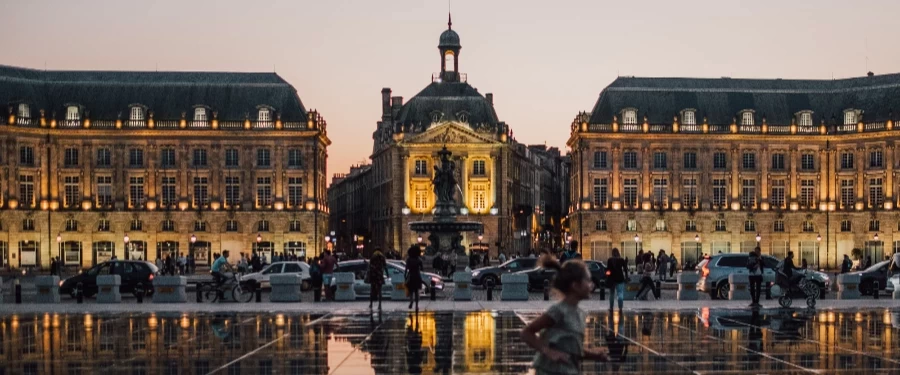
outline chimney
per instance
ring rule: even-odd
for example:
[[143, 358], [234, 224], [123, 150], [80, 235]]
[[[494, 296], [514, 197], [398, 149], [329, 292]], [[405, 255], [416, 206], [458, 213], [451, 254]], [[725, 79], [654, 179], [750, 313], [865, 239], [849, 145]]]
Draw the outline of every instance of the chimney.
[[492, 106], [493, 106], [493, 95], [492, 93], [488, 93], [484, 95], [488, 103]]
[[384, 121], [389, 120], [391, 111], [390, 110], [390, 104], [391, 88], [383, 88], [381, 92], [382, 96], [382, 111]]
[[392, 104], [391, 103], [392, 109], [399, 109], [403, 104], [403, 97], [401, 96], [395, 96], [391, 98]]
[[873, 77], [875, 74], [873, 72], [869, 71], [867, 74], [868, 77]]

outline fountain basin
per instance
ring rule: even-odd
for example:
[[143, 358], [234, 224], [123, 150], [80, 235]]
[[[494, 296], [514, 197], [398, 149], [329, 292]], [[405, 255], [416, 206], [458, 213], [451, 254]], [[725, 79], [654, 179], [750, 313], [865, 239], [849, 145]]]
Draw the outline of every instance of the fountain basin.
[[458, 221], [445, 222], [425, 221], [418, 221], [414, 222], [410, 222], [409, 227], [412, 231], [419, 232], [445, 233], [450, 232], [477, 232], [483, 230], [483, 224], [479, 222], [469, 221], [458, 222]]

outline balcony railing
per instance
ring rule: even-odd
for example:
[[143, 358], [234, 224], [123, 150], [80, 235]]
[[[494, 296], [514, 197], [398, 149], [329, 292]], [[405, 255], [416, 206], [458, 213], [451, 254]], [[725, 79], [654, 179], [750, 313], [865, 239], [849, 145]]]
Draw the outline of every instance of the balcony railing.
[[[822, 126], [810, 125], [801, 126], [795, 125], [737, 125], [736, 133], [741, 134], [797, 134], [812, 135], [823, 134]], [[604, 123], [588, 123], [586, 131], [594, 133], [611, 133], [615, 132], [626, 133], [669, 133], [673, 132], [673, 124], [650, 124], [645, 128], [645, 124], [620, 124], [616, 125]], [[900, 127], [894, 126], [888, 128], [889, 121], [863, 123], [861, 130], [857, 124], [830, 125], [825, 127], [825, 134], [835, 134], [900, 130]], [[733, 132], [733, 125], [729, 124], [706, 125], [693, 124], [689, 125], [679, 125], [677, 133], [703, 133], [706, 127], [706, 133], [715, 134], [725, 134]], [[576, 132], [581, 131], [581, 126], [575, 126]]]
[[[9, 126], [26, 127], [41, 127], [41, 121], [46, 121], [44, 126], [54, 127], [62, 129], [73, 129], [82, 128], [86, 126], [91, 129], [149, 129], [151, 121], [154, 129], [182, 129], [182, 123], [185, 128], [193, 130], [200, 129], [211, 129], [215, 120], [161, 120], [67, 120], [37, 119], [22, 117], [15, 117]], [[301, 131], [309, 128], [309, 123], [305, 121], [296, 121], [279, 123], [279, 121], [217, 121], [219, 130], [243, 130], [247, 129], [270, 130], [284, 130]], [[314, 121], [314, 128], [324, 129], [325, 124], [319, 116], [318, 120]], [[591, 129], [595, 131], [604, 131], [600, 129]], [[611, 132], [611, 125], [606, 125], [609, 129]], [[7, 125], [5, 121], [0, 124]]]
[[82, 126], [82, 121], [80, 120], [63, 120], [58, 122], [58, 127], [63, 128], [78, 128]]

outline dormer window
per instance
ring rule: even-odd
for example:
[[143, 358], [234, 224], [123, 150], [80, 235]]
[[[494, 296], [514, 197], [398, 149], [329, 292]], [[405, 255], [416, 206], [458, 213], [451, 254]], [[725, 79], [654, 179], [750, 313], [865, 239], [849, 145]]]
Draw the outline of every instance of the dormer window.
[[844, 112], [844, 125], [853, 125], [857, 123], [858, 121], [857, 111], [852, 109], [849, 109]]
[[24, 103], [20, 103], [18, 106], [17, 116], [20, 118], [27, 119], [31, 117], [30, 114], [30, 109], [29, 105]]
[[144, 112], [142, 107], [138, 106], [132, 106], [130, 112], [130, 120], [133, 121], [143, 121], [144, 119]]
[[812, 112], [808, 111], [803, 111], [805, 112], [800, 112], [798, 115], [798, 125], [806, 127], [813, 126], [812, 116]]
[[273, 112], [269, 109], [267, 108], [263, 108], [259, 110], [258, 115], [258, 121], [261, 122], [266, 122], [271, 121], [272, 116], [271, 112]]
[[696, 125], [696, 119], [695, 112], [696, 111], [688, 109], [690, 110], [684, 110], [682, 114], [682, 123], [685, 125]]
[[193, 121], [203, 122], [207, 121], [207, 113], [206, 108], [198, 107], [199, 108], [195, 108], [195, 109], [193, 117]]
[[79, 107], [74, 105], [71, 105], [67, 107], [66, 116], [66, 120], [71, 121], [76, 121], [80, 120], [80, 111]]
[[741, 125], [748, 125], [750, 126], [754, 125], [754, 119], [753, 112], [748, 110], [741, 112]]
[[633, 125], [637, 124], [637, 111], [634, 109], [627, 109], [623, 111], [623, 124], [628, 125]]

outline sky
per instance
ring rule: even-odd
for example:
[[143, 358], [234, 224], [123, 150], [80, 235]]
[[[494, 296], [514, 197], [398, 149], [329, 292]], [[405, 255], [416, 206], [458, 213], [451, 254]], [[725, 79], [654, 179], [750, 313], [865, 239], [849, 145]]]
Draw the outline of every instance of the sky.
[[[900, 72], [900, 28], [896, 22], [900, 0], [779, 0], [640, 1], [574, 0], [548, 1], [516, 0], [455, 0], [449, 5], [462, 46], [459, 69], [481, 93], [492, 93], [499, 118], [509, 124], [519, 142], [565, 148], [570, 123], [579, 111], [590, 111], [602, 89], [618, 76], [651, 76], [827, 79]], [[350, 165], [366, 161], [372, 150], [372, 133], [381, 114], [380, 89], [387, 87], [407, 101], [431, 82], [431, 73], [440, 71], [438, 37], [447, 27], [448, 0], [294, 0], [290, 1], [184, 0], [174, 1], [128, 0], [0, 0], [0, 23], [4, 30], [0, 43], [0, 64], [42, 69], [276, 72], [294, 86], [307, 109], [318, 109], [328, 122], [329, 148], [328, 174], [348, 172]]]

